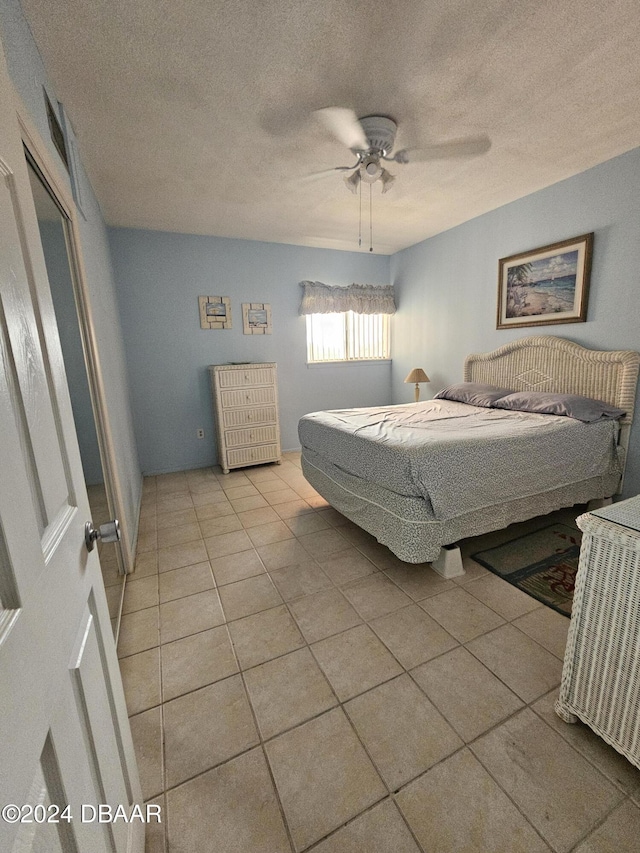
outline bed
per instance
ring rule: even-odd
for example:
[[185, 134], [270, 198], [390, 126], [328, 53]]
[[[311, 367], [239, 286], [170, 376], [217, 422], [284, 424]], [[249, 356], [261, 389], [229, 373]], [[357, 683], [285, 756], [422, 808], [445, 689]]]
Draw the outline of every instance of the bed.
[[464, 383], [481, 383], [514, 391], [541, 391], [576, 395], [602, 401], [625, 411], [619, 419], [585, 424], [570, 418], [547, 414], [528, 414], [441, 400], [395, 406], [310, 413], [299, 422], [303, 472], [310, 483], [330, 504], [388, 548], [402, 560], [411, 563], [429, 562], [446, 577], [463, 573], [459, 550], [452, 543], [565, 507], [608, 498], [620, 490], [634, 409], [640, 354], [630, 351], [594, 351], [555, 336], [534, 336], [511, 342], [492, 352], [467, 356], [463, 376]]

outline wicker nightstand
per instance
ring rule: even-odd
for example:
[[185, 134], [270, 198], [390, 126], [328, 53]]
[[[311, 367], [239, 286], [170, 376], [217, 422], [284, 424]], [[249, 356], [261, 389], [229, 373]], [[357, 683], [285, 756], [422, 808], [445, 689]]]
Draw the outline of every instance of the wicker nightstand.
[[575, 723], [579, 718], [636, 766], [640, 767], [640, 496], [579, 516], [577, 525], [584, 531], [559, 698], [556, 704], [557, 714], [568, 723]]

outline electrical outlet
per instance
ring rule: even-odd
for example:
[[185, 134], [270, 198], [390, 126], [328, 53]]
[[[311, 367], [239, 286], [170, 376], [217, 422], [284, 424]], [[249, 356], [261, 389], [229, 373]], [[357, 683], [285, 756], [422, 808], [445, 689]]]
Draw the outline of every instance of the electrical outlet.
[[198, 428], [197, 431], [197, 438], [199, 439], [203, 439], [205, 435], [204, 429], [200, 428]]

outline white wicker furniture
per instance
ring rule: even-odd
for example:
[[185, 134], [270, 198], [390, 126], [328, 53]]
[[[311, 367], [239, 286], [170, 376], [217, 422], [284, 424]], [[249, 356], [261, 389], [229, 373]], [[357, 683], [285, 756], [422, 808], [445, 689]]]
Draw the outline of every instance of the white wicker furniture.
[[580, 395], [604, 401], [624, 410], [626, 414], [620, 421], [619, 444], [626, 452], [633, 418], [640, 360], [640, 354], [634, 351], [600, 351], [588, 349], [568, 340], [552, 336], [533, 336], [516, 340], [488, 353], [468, 355], [464, 364], [464, 381], [485, 383], [518, 391], [531, 390]]
[[584, 722], [635, 765], [640, 768], [640, 496], [579, 516], [576, 523], [584, 531], [559, 698], [556, 703], [556, 712], [567, 723]]
[[277, 389], [277, 367], [275, 363], [249, 363], [233, 365], [211, 365], [209, 369], [212, 386], [219, 463], [224, 474], [235, 468], [281, 460], [281, 453]]

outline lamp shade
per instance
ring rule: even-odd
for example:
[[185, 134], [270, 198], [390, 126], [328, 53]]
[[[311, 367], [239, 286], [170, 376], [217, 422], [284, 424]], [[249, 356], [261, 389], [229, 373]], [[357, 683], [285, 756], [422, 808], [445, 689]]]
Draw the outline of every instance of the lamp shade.
[[430, 382], [429, 378], [422, 368], [413, 368], [410, 372], [404, 381], [406, 383], [417, 383]]

